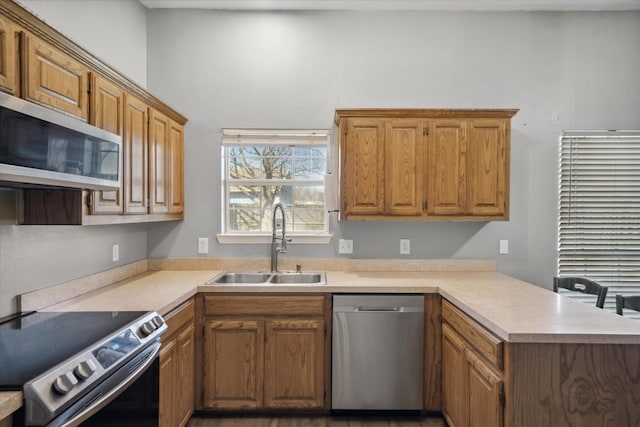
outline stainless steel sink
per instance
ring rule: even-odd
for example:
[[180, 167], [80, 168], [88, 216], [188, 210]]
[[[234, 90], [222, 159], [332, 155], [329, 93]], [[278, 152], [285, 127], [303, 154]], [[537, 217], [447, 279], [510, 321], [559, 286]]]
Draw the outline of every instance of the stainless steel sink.
[[273, 274], [269, 280], [270, 283], [277, 284], [326, 284], [326, 277], [324, 273], [315, 272], [287, 273], [282, 272]]
[[323, 272], [279, 272], [275, 273], [259, 272], [223, 272], [209, 281], [206, 285], [223, 285], [227, 284], [242, 285], [280, 285], [284, 284], [289, 285], [326, 285], [326, 274]]
[[206, 284], [265, 284], [271, 276], [271, 273], [253, 272], [224, 272], [211, 280]]

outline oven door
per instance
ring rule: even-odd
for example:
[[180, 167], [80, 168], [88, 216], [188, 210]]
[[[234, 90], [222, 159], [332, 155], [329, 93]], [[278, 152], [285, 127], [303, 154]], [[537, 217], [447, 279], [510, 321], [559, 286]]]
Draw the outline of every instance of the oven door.
[[71, 406], [59, 416], [50, 423], [46, 427], [71, 427], [80, 425], [84, 426], [112, 426], [125, 427], [130, 426], [143, 427], [152, 426], [157, 427], [159, 418], [158, 404], [159, 392], [159, 358], [160, 342], [158, 341], [145, 349]]

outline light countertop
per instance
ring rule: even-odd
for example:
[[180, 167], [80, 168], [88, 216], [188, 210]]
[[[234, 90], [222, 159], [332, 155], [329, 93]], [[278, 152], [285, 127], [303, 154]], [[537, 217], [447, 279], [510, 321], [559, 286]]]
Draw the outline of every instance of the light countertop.
[[496, 272], [347, 272], [327, 271], [327, 285], [204, 285], [208, 280], [219, 274], [220, 270], [164, 271], [147, 272], [105, 288], [48, 308], [55, 311], [121, 310], [155, 310], [164, 314], [198, 292], [213, 293], [229, 292], [244, 293], [438, 293], [456, 305], [504, 341], [514, 343], [545, 343], [558, 342], [603, 344], [607, 343], [640, 344], [640, 322], [636, 322]]
[[6, 392], [0, 392], [0, 420], [1, 420], [9, 416], [14, 412], [19, 409], [22, 405], [22, 392], [12, 391]]

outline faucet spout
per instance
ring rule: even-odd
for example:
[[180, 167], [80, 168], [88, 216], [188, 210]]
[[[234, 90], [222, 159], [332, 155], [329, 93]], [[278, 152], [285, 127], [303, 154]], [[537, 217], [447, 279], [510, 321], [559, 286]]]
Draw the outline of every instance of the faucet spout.
[[[281, 203], [276, 203], [273, 208], [272, 225], [271, 261], [271, 272], [274, 273], [278, 271], [278, 253], [287, 253], [287, 241], [292, 241], [286, 238], [286, 222], [284, 208]], [[280, 210], [282, 221], [281, 231], [282, 233], [280, 237], [277, 236], [277, 224], [276, 220], [278, 210]], [[280, 244], [278, 246], [278, 240], [280, 240]]]

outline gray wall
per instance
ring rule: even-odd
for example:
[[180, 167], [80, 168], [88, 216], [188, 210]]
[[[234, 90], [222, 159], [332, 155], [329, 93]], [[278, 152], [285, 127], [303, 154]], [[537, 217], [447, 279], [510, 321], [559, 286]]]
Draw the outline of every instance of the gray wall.
[[[158, 224], [149, 227], [149, 257], [196, 257], [196, 237], [211, 238], [210, 257], [268, 256], [268, 245], [218, 245], [214, 237], [220, 230], [220, 129], [226, 127], [329, 128], [336, 108], [389, 107], [520, 108], [513, 120], [511, 172], [511, 220], [507, 222], [345, 222], [333, 225], [336, 236], [354, 239], [354, 258], [399, 258], [399, 238], [411, 238], [412, 258], [479, 258], [498, 259], [498, 270], [549, 288], [556, 261], [557, 141], [562, 129], [595, 129], [640, 128], [640, 12], [581, 13], [309, 12], [289, 13], [267, 13], [149, 9], [148, 13], [148, 87], [190, 119], [186, 129], [186, 220], [179, 224]], [[329, 245], [291, 245], [288, 256], [338, 257], [336, 240]], [[499, 239], [510, 240], [510, 254], [498, 255]]]
[[[118, 266], [147, 258], [147, 225], [77, 227], [47, 227], [0, 225], [0, 318], [17, 310], [16, 295], [99, 272]], [[146, 85], [146, 9], [136, 1], [112, 1], [106, 0], [80, 1], [22, 0], [25, 6], [51, 25], [141, 84]], [[112, 263], [112, 244], [120, 244], [120, 262]], [[1, 197], [0, 203], [7, 203], [6, 197]]]

